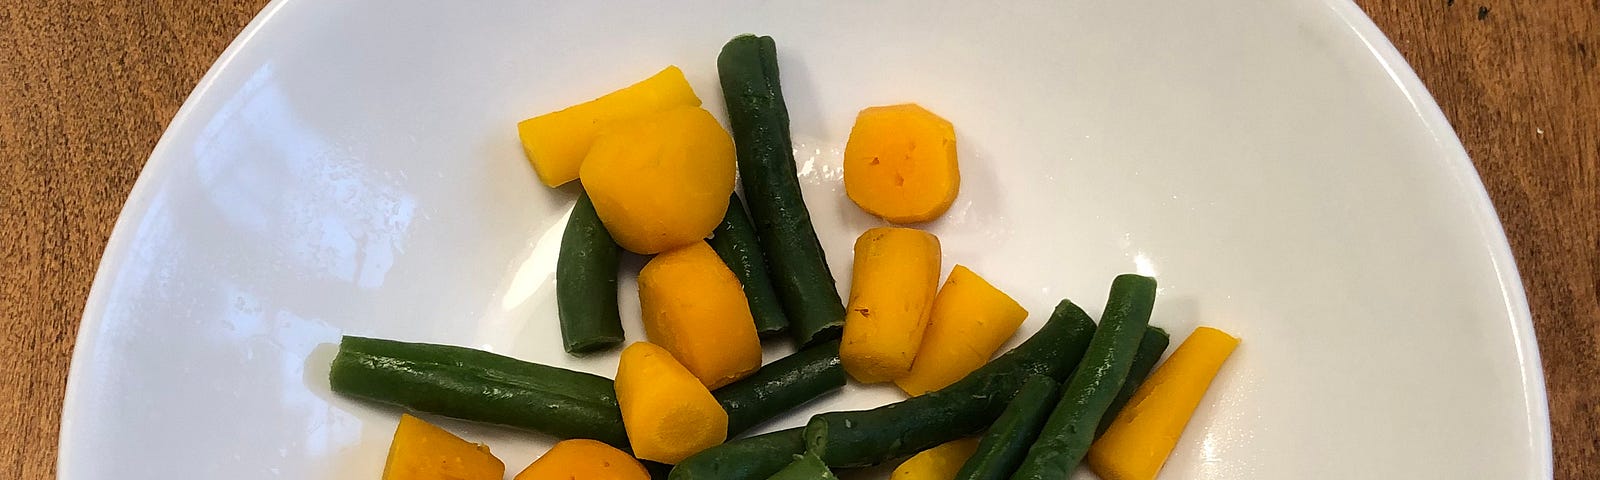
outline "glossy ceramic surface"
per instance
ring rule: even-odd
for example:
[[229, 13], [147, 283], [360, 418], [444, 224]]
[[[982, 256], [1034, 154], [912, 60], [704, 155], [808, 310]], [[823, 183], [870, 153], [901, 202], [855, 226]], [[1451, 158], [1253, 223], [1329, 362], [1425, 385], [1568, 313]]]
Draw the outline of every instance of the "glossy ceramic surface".
[[[1112, 275], [1130, 270], [1159, 276], [1163, 288], [1153, 321], [1181, 340], [1196, 324], [1216, 325], [1244, 337], [1167, 466], [1163, 478], [1540, 478], [1549, 476], [1550, 449], [1541, 372], [1521, 285], [1492, 207], [1454, 134], [1413, 74], [1367, 18], [1344, 0], [1177, 2], [673, 2], [427, 2], [279, 0], [251, 24], [200, 84], [155, 150], [115, 229], [85, 311], [63, 421], [59, 475], [66, 480], [121, 478], [376, 479], [399, 411], [337, 396], [326, 387], [326, 366], [340, 333], [465, 345], [610, 376], [615, 355], [577, 361], [561, 353], [552, 293], [557, 240], [576, 191], [538, 186], [514, 136], [515, 121], [604, 93], [675, 63], [683, 68], [711, 111], [723, 115], [713, 60], [725, 39], [758, 31], [777, 38], [805, 192], [841, 290], [847, 289], [851, 242], [874, 221], [845, 200], [840, 181], [840, 152], [857, 109], [914, 100], [953, 121], [958, 130], [964, 184], [954, 208], [928, 228], [943, 239], [946, 269], [964, 263], [1010, 293], [1033, 313], [1024, 330], [1035, 330], [1057, 299], [1071, 297], [1097, 314]], [[550, 443], [539, 435], [444, 420], [459, 435], [490, 443], [514, 475]], [[874, 406], [900, 397], [889, 387], [849, 387], [765, 428], [797, 426], [809, 412]], [[631, 277], [622, 296], [631, 340], [641, 339]]]

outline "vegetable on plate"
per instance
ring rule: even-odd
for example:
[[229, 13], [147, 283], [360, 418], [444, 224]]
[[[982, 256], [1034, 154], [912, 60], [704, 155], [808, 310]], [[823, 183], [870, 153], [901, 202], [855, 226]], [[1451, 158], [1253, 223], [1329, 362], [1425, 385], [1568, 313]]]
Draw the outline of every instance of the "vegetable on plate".
[[644, 329], [651, 342], [665, 349], [710, 389], [716, 389], [749, 375], [761, 367], [762, 355], [760, 341], [738, 280], [711, 248], [702, 240], [689, 245], [657, 255], [644, 266], [638, 277], [638, 283]]
[[823, 413], [813, 416], [807, 424], [805, 433], [808, 450], [831, 466], [842, 467], [870, 466], [917, 452], [954, 439], [974, 434], [989, 426], [1018, 392], [1030, 374], [1045, 375], [1058, 380], [1068, 376], [1083, 354], [1095, 330], [1095, 323], [1073, 302], [1063, 300], [1043, 327], [1020, 345], [948, 387], [899, 402], [867, 410]]
[[729, 416], [728, 434], [730, 438], [772, 418], [787, 412], [826, 393], [840, 389], [846, 382], [846, 375], [840, 363], [838, 352], [839, 344], [836, 340], [808, 347], [762, 367], [753, 375], [712, 392]]
[[706, 449], [677, 464], [670, 473], [669, 480], [762, 480], [768, 478], [794, 461], [795, 456], [805, 453], [802, 427], [788, 429], [732, 441]]
[[710, 113], [698, 107], [685, 106], [607, 125], [595, 139], [580, 169], [580, 178], [601, 220], [617, 244], [634, 253], [655, 254], [704, 240], [721, 221], [735, 182], [734, 146], [727, 133]]
[[650, 474], [640, 462], [627, 453], [601, 442], [587, 439], [572, 439], [558, 442], [516, 476], [513, 480], [547, 480], [551, 479], [574, 480], [650, 480]]
[[409, 414], [402, 415], [390, 447], [382, 476], [383, 480], [499, 480], [504, 477], [504, 463], [494, 456], [487, 445], [468, 442], [440, 428]]
[[975, 436], [951, 441], [918, 453], [899, 465], [891, 474], [890, 480], [952, 480], [960, 468], [974, 453], [978, 445], [978, 440]]
[[1062, 396], [1016, 473], [1011, 477], [1015, 480], [1042, 480], [1067, 478], [1075, 469], [1093, 442], [1097, 426], [1127, 377], [1150, 317], [1156, 292], [1156, 281], [1152, 278], [1129, 273], [1114, 278], [1102, 319], [1078, 367], [1062, 388]]
[[959, 192], [960, 181], [955, 132], [950, 122], [916, 104], [868, 107], [859, 113], [852, 129], [844, 152], [843, 175], [846, 195], [864, 211], [894, 223], [913, 223], [933, 220], [948, 210]]
[[697, 107], [702, 104], [678, 67], [671, 66], [640, 82], [596, 99], [561, 110], [531, 118], [518, 123], [518, 133], [525, 152], [541, 182], [550, 187], [555, 187], [579, 178], [580, 167], [600, 130], [611, 123], [632, 119], [677, 107]]
[[345, 336], [331, 365], [329, 379], [333, 392], [454, 418], [510, 426], [544, 433], [561, 438], [593, 438], [624, 449], [628, 444], [612, 381], [600, 376], [517, 360], [512, 358], [468, 348]]
[[615, 385], [625, 427], [635, 455], [641, 459], [673, 464], [705, 449], [722, 443], [726, 438], [728, 416], [707, 388], [665, 349], [647, 342], [637, 342], [624, 349], [619, 364]]
[[1214, 328], [1199, 326], [1139, 388], [1112, 424], [1089, 450], [1087, 462], [1092, 470], [1106, 480], [1147, 480], [1156, 478], [1217, 373], [1239, 343], [1239, 339]]
[[746, 298], [759, 335], [765, 337], [785, 332], [788, 327], [788, 321], [766, 265], [766, 257], [759, 242], [754, 225], [745, 210], [744, 204], [737, 194], [733, 194], [722, 222], [707, 241], [739, 279]]
[[941, 263], [940, 243], [936, 236], [920, 230], [895, 227], [877, 227], [862, 233], [855, 244], [851, 291], [840, 350], [840, 354], [845, 370], [860, 383], [874, 383], [890, 381], [909, 373], [920, 346], [938, 285]]
[[625, 339], [618, 307], [618, 288], [619, 248], [601, 223], [587, 194], [580, 194], [571, 213], [561, 239], [556, 272], [556, 290], [559, 321], [565, 352], [577, 355], [612, 349]]
[[985, 364], [1016, 331], [1028, 315], [1027, 311], [1013, 299], [964, 266], [956, 264], [934, 299], [927, 327], [915, 360], [909, 373], [895, 380], [896, 385], [906, 393], [914, 396], [945, 387]]
[[838, 480], [826, 464], [814, 455], [808, 452], [794, 457], [794, 461], [768, 478], [770, 480]]
[[788, 114], [780, 86], [775, 43], [771, 38], [741, 35], [726, 43], [717, 59], [718, 71], [736, 149], [738, 169], [746, 200], [778, 294], [790, 325], [790, 331], [797, 344], [802, 346], [837, 338], [844, 321], [844, 309], [801, 192], [792, 149]]
[[1170, 337], [1163, 329], [1153, 326], [1148, 326], [1140, 342], [1127, 377], [1096, 429], [1097, 438], [1106, 431], [1119, 413], [1152, 371], [1170, 343]]
[[1032, 375], [1026, 380], [1021, 389], [981, 439], [975, 451], [953, 478], [959, 480], [1004, 480], [1010, 478], [1038, 436], [1059, 397], [1059, 383], [1049, 377], [1041, 375]]

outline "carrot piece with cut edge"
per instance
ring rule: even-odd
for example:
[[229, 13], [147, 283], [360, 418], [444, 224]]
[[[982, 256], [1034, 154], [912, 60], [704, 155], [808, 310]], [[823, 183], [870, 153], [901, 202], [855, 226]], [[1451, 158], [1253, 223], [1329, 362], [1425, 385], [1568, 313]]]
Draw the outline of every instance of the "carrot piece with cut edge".
[[956, 264], [935, 297], [926, 331], [909, 374], [895, 380], [896, 385], [906, 393], [914, 396], [946, 387], [987, 363], [993, 355], [1016, 331], [1028, 315], [1028, 311], [1010, 297], [964, 266]]
[[678, 67], [669, 66], [656, 74], [637, 83], [590, 101], [521, 121], [517, 126], [520, 139], [525, 153], [541, 182], [550, 187], [556, 187], [578, 178], [581, 164], [602, 128], [611, 123], [632, 119], [677, 107], [697, 107], [702, 104]]
[[708, 111], [698, 107], [685, 106], [609, 125], [595, 138], [579, 172], [582, 184], [593, 203], [597, 215], [617, 244], [632, 252], [646, 255], [659, 253], [703, 240], [720, 224], [733, 192], [736, 174], [735, 152], [731, 137]]
[[890, 480], [953, 480], [964, 464], [975, 452], [979, 443], [979, 437], [967, 437], [948, 442], [918, 453], [899, 465], [891, 474]]
[[864, 211], [894, 223], [926, 222], [938, 217], [950, 207], [959, 192], [960, 180], [954, 128], [950, 122], [916, 104], [902, 104], [866, 108], [859, 113], [846, 145], [843, 164], [846, 195]]
[[517, 475], [513, 480], [544, 480], [555, 479], [578, 480], [650, 480], [650, 474], [641, 463], [630, 455], [602, 442], [589, 439], [569, 439], [557, 443]]
[[666, 350], [649, 342], [636, 342], [624, 350], [619, 363], [615, 386], [627, 436], [636, 456], [641, 459], [674, 464], [702, 450], [720, 444], [726, 439], [728, 416], [711, 392]]
[[936, 236], [920, 230], [895, 227], [878, 227], [866, 231], [856, 240], [852, 282], [840, 349], [841, 362], [847, 373], [861, 383], [875, 383], [893, 380], [909, 373], [922, 342], [937, 287], [941, 261], [940, 244]]
[[491, 453], [488, 446], [466, 441], [441, 428], [408, 414], [402, 415], [390, 447], [382, 476], [383, 480], [500, 480], [504, 474], [504, 464]]
[[1087, 455], [1087, 462], [1093, 471], [1105, 480], [1147, 480], [1155, 478], [1173, 449], [1220, 368], [1238, 345], [1239, 339], [1217, 329], [1203, 326], [1196, 329], [1140, 387], [1103, 435], [1093, 443]]
[[760, 369], [762, 358], [760, 340], [742, 288], [736, 276], [706, 242], [698, 242], [653, 257], [641, 271], [638, 278], [643, 323], [649, 340], [668, 351], [708, 388], [713, 390], [748, 376]]

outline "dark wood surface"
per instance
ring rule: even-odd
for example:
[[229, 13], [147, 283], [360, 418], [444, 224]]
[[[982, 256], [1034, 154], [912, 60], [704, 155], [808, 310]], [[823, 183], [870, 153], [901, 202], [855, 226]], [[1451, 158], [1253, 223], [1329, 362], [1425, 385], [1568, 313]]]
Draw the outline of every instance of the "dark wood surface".
[[[15, 0], [0, 9], [0, 323], [0, 478], [53, 478], [60, 407], [78, 321], [102, 250], [124, 200], [159, 135], [210, 64], [259, 9], [264, 0], [55, 1]], [[1471, 154], [1504, 223], [1529, 295], [1547, 377], [1554, 435], [1556, 479], [1600, 479], [1600, 257], [1600, 71], [1596, 68], [1600, 39], [1600, 0], [1359, 0], [1361, 5], [1399, 48], [1435, 96]]]

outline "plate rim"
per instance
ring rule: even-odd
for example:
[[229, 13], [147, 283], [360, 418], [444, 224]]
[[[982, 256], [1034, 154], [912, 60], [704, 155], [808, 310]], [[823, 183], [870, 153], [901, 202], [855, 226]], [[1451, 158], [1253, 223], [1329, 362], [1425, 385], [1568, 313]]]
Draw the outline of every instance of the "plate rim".
[[[1356, 35], [1398, 88], [1446, 158], [1443, 169], [1477, 200], [1470, 205], [1475, 226], [1489, 241], [1487, 247], [1511, 325], [1523, 394], [1524, 414], [1543, 478], [1554, 478], [1553, 442], [1545, 376], [1526, 292], [1502, 222], [1476, 168], [1454, 128], [1420, 78], [1390, 40], [1354, 0], [1309, 0], [1325, 7]], [[126, 232], [148, 211], [153, 195], [152, 182], [169, 168], [175, 133], [197, 119], [193, 112], [211, 97], [210, 91], [243, 51], [253, 47], [253, 39], [293, 0], [272, 0], [244, 26], [204, 74], [173, 116], [146, 160], [118, 214], [98, 263], [76, 332], [58, 424], [56, 474], [63, 479], [74, 478], [74, 412], [80, 410], [85, 381], [80, 373], [91, 354], [84, 346], [94, 344], [106, 307], [106, 291], [113, 264], [121, 264], [132, 241]]]

